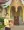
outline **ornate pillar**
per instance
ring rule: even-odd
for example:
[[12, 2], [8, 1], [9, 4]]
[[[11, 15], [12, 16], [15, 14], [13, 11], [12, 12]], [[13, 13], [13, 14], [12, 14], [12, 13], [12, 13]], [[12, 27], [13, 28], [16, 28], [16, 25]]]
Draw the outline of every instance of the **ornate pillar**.
[[24, 22], [24, 6], [23, 8], [23, 24]]

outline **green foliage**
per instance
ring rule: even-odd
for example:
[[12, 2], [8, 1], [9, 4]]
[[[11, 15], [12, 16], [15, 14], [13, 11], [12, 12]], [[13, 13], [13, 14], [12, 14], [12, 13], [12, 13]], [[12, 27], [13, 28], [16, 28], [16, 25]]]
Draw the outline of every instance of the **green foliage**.
[[4, 22], [4, 18], [0, 18], [0, 22]]
[[[4, 23], [2, 22], [4, 22], [4, 18], [2, 17], [0, 17], [0, 22]], [[0, 29], [6, 26], [2, 24], [1, 26], [0, 24]]]
[[5, 25], [0, 25], [0, 29], [1, 28], [5, 27]]
[[9, 6], [8, 6], [4, 8], [9, 8]]
[[0, 29], [1, 30], [1, 28], [4, 28], [6, 26], [4, 25], [0, 25]]

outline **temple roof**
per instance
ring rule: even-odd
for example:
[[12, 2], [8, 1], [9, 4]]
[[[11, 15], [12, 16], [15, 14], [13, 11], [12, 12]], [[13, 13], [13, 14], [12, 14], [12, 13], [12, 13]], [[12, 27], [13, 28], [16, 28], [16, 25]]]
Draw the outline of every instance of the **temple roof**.
[[0, 4], [1, 4], [5, 3], [5, 0], [0, 0]]

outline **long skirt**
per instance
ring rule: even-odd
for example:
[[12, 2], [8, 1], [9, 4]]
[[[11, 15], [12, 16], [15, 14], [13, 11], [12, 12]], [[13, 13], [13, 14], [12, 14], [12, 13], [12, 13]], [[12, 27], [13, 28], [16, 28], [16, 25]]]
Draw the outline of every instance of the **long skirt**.
[[10, 28], [6, 27], [5, 26], [5, 30], [12, 30]]

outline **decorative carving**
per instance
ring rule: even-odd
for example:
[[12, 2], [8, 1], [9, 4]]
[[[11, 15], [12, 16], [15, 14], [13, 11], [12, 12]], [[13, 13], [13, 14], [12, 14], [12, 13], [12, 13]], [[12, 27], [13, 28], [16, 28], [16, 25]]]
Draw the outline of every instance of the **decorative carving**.
[[14, 17], [15, 14], [15, 7], [13, 5], [11, 8], [11, 12]]

